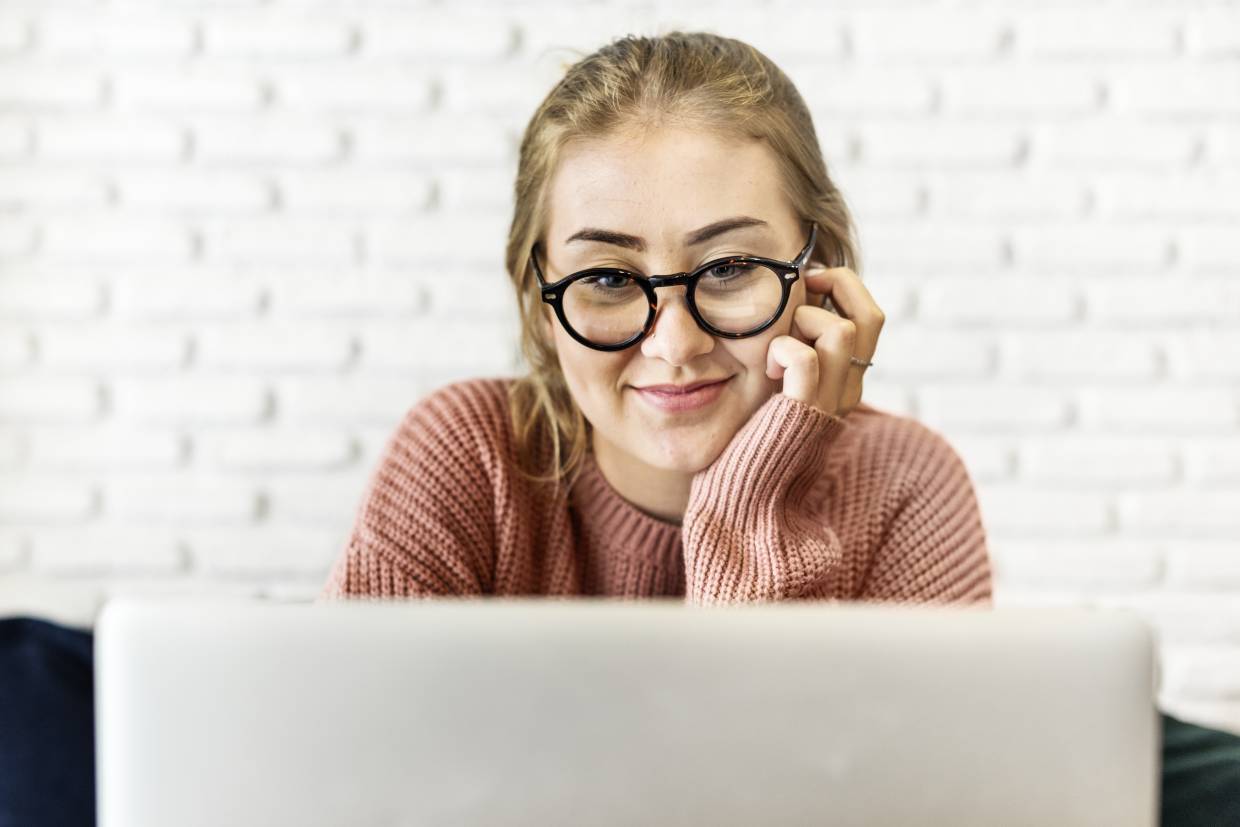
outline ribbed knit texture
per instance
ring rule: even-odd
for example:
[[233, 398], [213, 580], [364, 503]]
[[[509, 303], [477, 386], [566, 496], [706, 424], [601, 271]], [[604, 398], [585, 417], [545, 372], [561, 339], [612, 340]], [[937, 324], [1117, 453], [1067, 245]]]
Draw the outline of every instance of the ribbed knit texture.
[[694, 605], [799, 599], [990, 604], [991, 569], [981, 517], [969, 475], [958, 455], [941, 435], [914, 420], [860, 404], [842, 419], [778, 393], [769, 398], [712, 464], [694, 477], [682, 526], [647, 515], [620, 496], [601, 473], [592, 454], [573, 486], [530, 483], [518, 474], [504, 378], [478, 378], [444, 386], [411, 407], [389, 441], [360, 503], [351, 534], [320, 594], [320, 599], [493, 595], [680, 597]]

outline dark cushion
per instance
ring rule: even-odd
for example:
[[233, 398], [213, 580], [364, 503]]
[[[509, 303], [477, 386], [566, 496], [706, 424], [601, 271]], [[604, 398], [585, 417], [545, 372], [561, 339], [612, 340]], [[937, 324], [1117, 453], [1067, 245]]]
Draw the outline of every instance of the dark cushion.
[[95, 824], [93, 669], [93, 635], [89, 630], [77, 629], [30, 617], [0, 618], [0, 827], [87, 827]]
[[1200, 827], [1229, 824], [1240, 825], [1240, 735], [1188, 723], [1163, 712], [1162, 823], [1166, 827]]

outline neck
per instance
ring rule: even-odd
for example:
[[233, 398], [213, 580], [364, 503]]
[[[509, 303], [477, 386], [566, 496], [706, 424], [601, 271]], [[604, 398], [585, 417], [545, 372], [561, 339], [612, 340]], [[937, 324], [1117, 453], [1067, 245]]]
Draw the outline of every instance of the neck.
[[625, 500], [644, 513], [657, 519], [680, 525], [687, 506], [694, 474], [656, 468], [621, 450], [594, 431], [592, 435], [592, 444], [598, 468], [608, 482]]

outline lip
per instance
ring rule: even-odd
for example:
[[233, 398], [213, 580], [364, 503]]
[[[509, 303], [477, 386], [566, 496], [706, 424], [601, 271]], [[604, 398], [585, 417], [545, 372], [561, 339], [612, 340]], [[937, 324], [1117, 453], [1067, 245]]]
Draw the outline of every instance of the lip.
[[634, 388], [642, 399], [662, 411], [675, 412], [694, 410], [710, 404], [719, 398], [731, 376], [724, 379], [683, 385], [659, 385]]
[[635, 386], [638, 390], [642, 390], [660, 393], [686, 393], [691, 392], [701, 387], [725, 381], [730, 377], [713, 380], [706, 380], [699, 382], [680, 385], [670, 384], [654, 385], [639, 387]]

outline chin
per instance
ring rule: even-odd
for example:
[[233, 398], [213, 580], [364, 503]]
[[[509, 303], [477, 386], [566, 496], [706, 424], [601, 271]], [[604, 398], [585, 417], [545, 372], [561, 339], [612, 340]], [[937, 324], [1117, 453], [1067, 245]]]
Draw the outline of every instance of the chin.
[[722, 451], [723, 446], [701, 441], [692, 441], [671, 436], [665, 444], [656, 443], [646, 460], [650, 465], [666, 470], [687, 473], [697, 473], [710, 465]]

